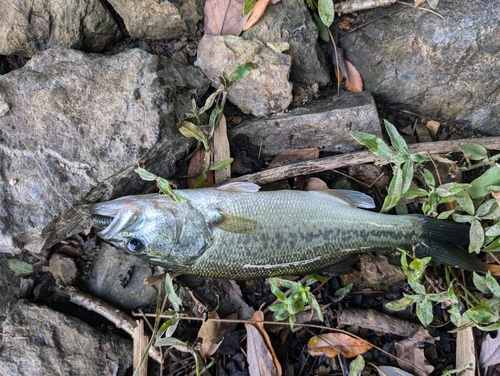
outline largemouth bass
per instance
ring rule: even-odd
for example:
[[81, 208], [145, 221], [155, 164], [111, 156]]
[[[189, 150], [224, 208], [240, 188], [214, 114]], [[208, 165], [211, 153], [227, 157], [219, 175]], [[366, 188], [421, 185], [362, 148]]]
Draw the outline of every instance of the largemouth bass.
[[363, 193], [348, 190], [304, 191], [289, 190], [258, 192], [260, 187], [251, 183], [231, 183], [220, 187], [191, 190], [175, 190], [177, 194], [188, 201], [181, 204], [164, 195], [142, 195], [130, 196], [92, 205], [89, 209], [96, 223], [108, 226], [98, 234], [103, 240], [130, 254], [136, 255], [175, 272], [208, 277], [239, 279], [262, 278], [287, 274], [302, 275], [314, 272], [333, 275], [345, 274], [341, 261], [356, 253], [402, 249], [411, 250], [415, 245], [419, 256], [432, 256], [434, 261], [468, 270], [485, 271], [485, 265], [460, 247], [468, 243], [468, 227], [419, 215], [388, 215], [364, 210], [375, 206], [373, 200]]

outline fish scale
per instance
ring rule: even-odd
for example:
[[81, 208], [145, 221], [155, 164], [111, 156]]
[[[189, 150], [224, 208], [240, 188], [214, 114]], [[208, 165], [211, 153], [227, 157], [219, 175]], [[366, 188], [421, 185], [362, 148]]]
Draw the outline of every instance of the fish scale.
[[351, 254], [375, 251], [391, 251], [399, 248], [410, 250], [417, 244], [422, 256], [432, 255], [439, 262], [472, 270], [484, 270], [483, 264], [458, 246], [468, 242], [468, 230], [465, 226], [417, 215], [387, 215], [360, 209], [374, 207], [373, 199], [359, 192], [340, 190], [316, 191], [305, 192], [289, 190], [256, 192], [253, 183], [192, 190], [175, 190], [176, 194], [186, 199], [185, 203], [175, 202], [166, 196], [158, 195], [130, 196], [91, 206], [91, 212], [104, 224], [103, 217], [113, 218], [108, 227], [98, 234], [101, 238], [123, 250], [180, 273], [209, 277], [240, 279], [258, 278], [289, 274], [301, 275], [319, 271], [328, 274], [342, 274], [337, 264]]

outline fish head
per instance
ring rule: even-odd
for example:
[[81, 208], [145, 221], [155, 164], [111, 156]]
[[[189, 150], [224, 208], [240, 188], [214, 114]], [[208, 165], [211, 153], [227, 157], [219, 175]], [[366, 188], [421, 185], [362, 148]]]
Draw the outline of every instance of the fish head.
[[138, 196], [129, 196], [106, 202], [95, 204], [89, 209], [92, 215], [110, 219], [108, 226], [97, 234], [100, 238], [125, 252], [148, 260], [154, 263], [167, 264], [167, 266], [188, 265], [195, 261], [211, 243], [211, 233], [201, 214], [191, 207], [190, 203], [178, 203], [166, 196], [156, 195], [140, 195]]

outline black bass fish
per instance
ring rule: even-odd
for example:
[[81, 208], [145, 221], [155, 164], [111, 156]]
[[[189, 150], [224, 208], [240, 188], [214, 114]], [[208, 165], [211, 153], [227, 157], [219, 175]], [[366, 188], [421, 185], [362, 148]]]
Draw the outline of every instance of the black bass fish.
[[207, 277], [239, 279], [263, 278], [277, 275], [319, 273], [337, 275], [346, 273], [341, 261], [356, 253], [402, 249], [410, 250], [416, 246], [418, 256], [432, 256], [434, 261], [468, 270], [485, 271], [485, 265], [459, 246], [467, 244], [469, 239], [467, 226], [416, 215], [387, 215], [360, 209], [374, 208], [374, 201], [363, 193], [345, 190], [305, 191], [288, 190], [259, 192], [260, 187], [252, 183], [230, 183], [220, 187], [189, 190], [175, 190], [176, 194], [185, 199], [181, 204], [162, 194], [128, 196], [105, 202], [93, 204], [89, 209], [96, 223], [108, 226], [98, 234], [102, 239], [120, 249], [176, 272]]

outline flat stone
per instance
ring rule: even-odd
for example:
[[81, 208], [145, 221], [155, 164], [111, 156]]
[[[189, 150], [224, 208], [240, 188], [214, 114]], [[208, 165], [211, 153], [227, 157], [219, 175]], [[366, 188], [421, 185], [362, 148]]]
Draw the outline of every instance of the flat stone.
[[153, 39], [174, 39], [182, 36], [186, 29], [186, 25], [182, 19], [176, 6], [167, 1], [145, 0], [109, 0], [110, 3], [123, 20], [128, 31], [131, 37], [138, 38]]
[[0, 375], [5, 376], [62, 375], [125, 375], [127, 370], [132, 367], [132, 346], [129, 342], [110, 334], [105, 334], [80, 320], [55, 311], [48, 307], [34, 304], [24, 300], [20, 300], [9, 308], [3, 327], [3, 334], [0, 338]]
[[318, 44], [318, 30], [304, 1], [302, 0], [290, 0], [285, 2], [282, 1], [267, 7], [265, 12], [261, 19], [247, 31], [243, 32], [241, 36], [245, 39], [258, 40], [264, 43], [280, 44], [285, 43], [289, 43], [289, 49], [284, 52], [292, 57], [292, 66], [290, 74], [290, 80], [308, 85], [312, 85], [316, 83], [320, 85], [327, 85], [330, 81], [330, 74], [326, 66], [325, 57]]
[[335, 95], [326, 101], [320, 102], [310, 107], [303, 107], [292, 110], [286, 113], [258, 119], [247, 120], [228, 131], [228, 136], [233, 147], [241, 151], [246, 151], [247, 155], [256, 157], [259, 153], [263, 156], [274, 156], [280, 153], [293, 148], [303, 148], [317, 146], [324, 152], [347, 153], [364, 148], [350, 136], [349, 131], [361, 131], [382, 137], [380, 122], [372, 96], [367, 93], [343, 93], [339, 96]]
[[123, 37], [117, 24], [109, 12], [99, 0], [54, 0], [50, 1], [44, 0], [11, 0], [3, 1], [0, 7], [0, 55], [19, 55], [25, 57], [31, 57], [36, 53], [58, 45], [93, 52], [99, 52]]
[[[348, 60], [353, 63], [364, 79], [365, 89], [373, 94], [376, 100], [406, 110], [417, 113], [429, 119], [448, 122], [484, 135], [500, 135], [498, 120], [500, 116], [500, 96], [498, 90], [500, 83], [500, 30], [498, 3], [487, 0], [471, 0], [462, 3], [458, 8], [454, 2], [440, 1], [436, 10], [444, 17], [445, 21], [434, 14], [400, 5], [359, 13], [359, 23], [367, 23], [364, 27], [344, 35], [340, 39]], [[381, 17], [390, 13], [390, 17]], [[394, 11], [402, 6], [399, 12]], [[366, 22], [376, 19], [373, 23]]]
[[199, 69], [181, 65], [165, 57], [151, 55], [136, 48], [113, 56], [94, 55], [64, 48], [56, 47], [37, 54], [23, 67], [0, 77], [0, 100], [9, 105], [9, 110], [0, 120], [0, 250], [7, 252], [26, 250], [39, 258], [45, 257], [45, 249], [89, 226], [90, 220], [81, 209], [82, 204], [144, 191], [149, 186], [134, 172], [139, 162], [154, 173], [167, 178], [175, 172], [174, 164], [193, 144], [193, 140], [182, 136], [176, 126], [177, 121], [190, 109], [192, 96], [202, 96], [210, 84]]
[[198, 57], [195, 63], [212, 81], [219, 83], [224, 71], [229, 77], [237, 66], [247, 62], [252, 62], [255, 66], [246, 77], [239, 82], [230, 85], [228, 92], [228, 99], [245, 113], [249, 113], [255, 116], [262, 116], [282, 112], [287, 109], [293, 98], [292, 93], [292, 85], [288, 80], [291, 64], [291, 56], [272, 50], [259, 41], [245, 40], [239, 37], [229, 35], [223, 36], [210, 36], [204, 35], [198, 47]]

